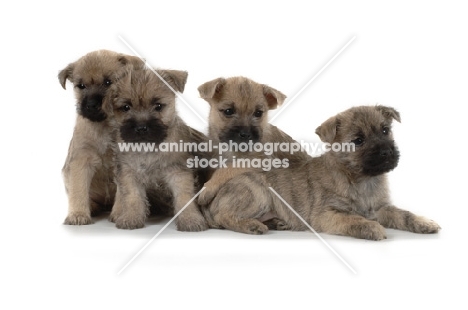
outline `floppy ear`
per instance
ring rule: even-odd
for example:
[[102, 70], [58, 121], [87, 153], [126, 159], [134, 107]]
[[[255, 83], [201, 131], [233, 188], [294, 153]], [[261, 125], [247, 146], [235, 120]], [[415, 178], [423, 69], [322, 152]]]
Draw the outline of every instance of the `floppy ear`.
[[336, 136], [339, 124], [339, 120], [338, 120], [337, 116], [335, 116], [330, 118], [319, 126], [316, 130], [315, 133], [320, 137], [321, 141], [331, 143], [333, 142]]
[[66, 83], [67, 79], [71, 80], [70, 79], [73, 74], [74, 66], [75, 68], [75, 63], [70, 63], [69, 65], [59, 72], [58, 77], [60, 83], [64, 90], [65, 88], [66, 90]]
[[394, 109], [395, 108], [378, 105], [377, 104], [376, 109], [379, 111], [387, 118], [392, 118], [399, 122], [401, 122], [401, 120], [399, 112]]
[[205, 83], [198, 87], [198, 90], [201, 98], [206, 99], [210, 99], [215, 98], [216, 94], [220, 93], [222, 89], [226, 82], [227, 81], [223, 78], [218, 78], [211, 81]]
[[131, 65], [136, 69], [143, 69], [145, 66], [146, 60], [142, 58], [136, 57], [138, 56], [133, 56], [121, 54], [121, 55], [118, 56], [118, 61], [124, 65]]
[[175, 90], [182, 93], [184, 91], [185, 85], [187, 81], [188, 73], [187, 71], [171, 70], [157, 70], [157, 71], [166, 82]]
[[266, 85], [262, 85], [263, 89], [263, 93], [267, 101], [270, 110], [275, 109], [285, 101], [286, 97], [286, 95], [285, 95], [279, 91]]

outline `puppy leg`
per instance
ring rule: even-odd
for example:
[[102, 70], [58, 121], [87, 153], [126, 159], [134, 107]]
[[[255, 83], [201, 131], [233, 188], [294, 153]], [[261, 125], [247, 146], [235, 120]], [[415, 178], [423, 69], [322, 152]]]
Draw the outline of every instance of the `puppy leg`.
[[114, 203], [112, 207], [112, 210], [109, 216], [109, 221], [115, 223], [118, 218], [122, 215], [123, 211], [124, 203], [122, 200], [122, 194], [120, 193], [119, 186], [117, 186]]
[[211, 210], [214, 222], [223, 228], [242, 233], [258, 235], [264, 234], [268, 232], [268, 227], [257, 219], [258, 214], [262, 213], [262, 208], [253, 201], [245, 201], [240, 204], [236, 205], [232, 203], [234, 197], [220, 193], [212, 202]]
[[[91, 216], [90, 195], [90, 187], [96, 168], [100, 163], [100, 159], [93, 156], [78, 156], [77, 154], [73, 154], [74, 156], [69, 157], [63, 169], [64, 180], [68, 196], [69, 204], [68, 214], [63, 224], [72, 225], [81, 225], [92, 224]], [[73, 158], [73, 160], [69, 160], [69, 158]]]
[[249, 174], [239, 176], [225, 184], [220, 190], [209, 207], [209, 211], [211, 216], [216, 223], [222, 227], [235, 231], [250, 234], [264, 234], [268, 231], [268, 227], [260, 221], [270, 210], [270, 205], [272, 205], [271, 197], [271, 193], [265, 184], [265, 180], [262, 174], [249, 173]]
[[135, 229], [144, 227], [146, 219], [149, 214], [149, 205], [147, 201], [145, 187], [130, 171], [126, 171], [123, 169], [116, 178], [117, 184], [117, 191], [114, 206], [110, 218], [111, 221], [115, 222], [117, 228], [124, 229]]
[[384, 227], [379, 224], [378, 222], [369, 220], [361, 216], [344, 212], [332, 208], [328, 208], [317, 214], [313, 215], [312, 221], [312, 225], [318, 232], [355, 237], [356, 238], [372, 240], [379, 240], [386, 239], [386, 233]]
[[221, 186], [237, 175], [241, 174], [250, 170], [247, 168], [235, 168], [229, 167], [227, 168], [221, 168], [216, 170], [213, 174], [209, 181], [205, 183], [204, 187], [206, 187], [204, 191], [199, 195], [198, 200], [198, 204], [201, 206], [207, 206], [211, 202], [218, 192]]
[[[192, 171], [179, 170], [175, 170], [168, 173], [167, 181], [169, 188], [172, 190], [175, 213], [177, 213], [195, 196], [194, 189], [194, 177]], [[177, 218], [176, 224], [179, 231], [200, 231], [207, 230], [208, 226], [197, 205], [193, 200]]]
[[433, 221], [404, 210], [399, 209], [393, 206], [387, 206], [380, 208], [377, 212], [377, 221], [385, 227], [390, 228], [425, 234], [436, 233], [441, 229], [437, 223]]

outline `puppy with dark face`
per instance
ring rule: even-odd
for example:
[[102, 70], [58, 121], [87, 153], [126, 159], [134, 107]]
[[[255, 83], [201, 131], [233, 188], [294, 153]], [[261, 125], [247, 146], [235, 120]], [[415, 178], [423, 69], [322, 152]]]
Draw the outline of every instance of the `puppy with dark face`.
[[129, 67], [143, 67], [144, 63], [139, 58], [105, 50], [99, 50], [87, 54], [60, 71], [58, 78], [61, 85], [65, 90], [67, 80], [73, 83], [74, 87], [78, 115], [67, 158], [62, 171], [69, 200], [69, 206], [68, 215], [65, 220], [65, 224], [74, 225], [92, 224], [91, 215], [103, 209], [110, 209], [114, 201], [115, 187], [113, 180], [113, 154], [111, 146], [115, 140], [112, 135], [107, 109], [103, 104], [109, 93], [109, 87], [120, 78]]
[[[322, 232], [373, 240], [386, 239], [385, 227], [420, 233], [436, 233], [441, 228], [435, 222], [397, 208], [390, 201], [386, 173], [394, 169], [398, 164], [399, 154], [392, 135], [391, 124], [393, 120], [401, 121], [399, 113], [392, 108], [381, 106], [362, 106], [349, 109], [329, 119], [317, 128], [316, 132], [324, 143], [336, 143], [347, 143], [351, 150], [331, 151], [319, 157], [311, 159], [301, 166], [281, 171], [275, 170], [263, 173], [251, 172], [236, 177], [221, 188], [209, 208], [210, 221], [215, 222], [220, 227], [251, 234], [261, 234], [268, 231], [268, 227], [257, 219], [267, 212], [272, 212], [279, 221], [275, 229], [287, 230], [305, 230], [306, 226], [269, 188], [273, 188], [296, 212], [318, 232]], [[351, 146], [355, 147], [354, 153]]]
[[[127, 229], [134, 229], [143, 227], [149, 212], [150, 206], [158, 203], [152, 198], [158, 198], [169, 205], [172, 210], [165, 210], [168, 214], [180, 211], [195, 195], [195, 172], [187, 167], [187, 160], [194, 157], [196, 153], [186, 152], [182, 150], [169, 152], [162, 150], [162, 143], [196, 143], [207, 142], [206, 136], [186, 125], [176, 112], [175, 93], [153, 72], [148, 69], [129, 71], [126, 77], [122, 79], [113, 86], [113, 97], [112, 101], [114, 118], [112, 124], [117, 133], [117, 142], [121, 145], [125, 143], [143, 143], [154, 147], [154, 151], [123, 151], [116, 149], [116, 177], [117, 189], [116, 200], [111, 213], [110, 220], [114, 222], [118, 228]], [[176, 222], [178, 231], [200, 231], [208, 228], [206, 223], [196, 204], [192, 201], [178, 217]], [[177, 92], [183, 92], [187, 77], [187, 72], [172, 70], [157, 70], [158, 74]]]
[[[201, 98], [205, 99], [210, 105], [209, 124], [209, 138], [213, 140], [214, 144], [225, 143], [232, 141], [238, 144], [243, 143], [291, 143], [296, 142], [288, 135], [274, 126], [268, 123], [268, 111], [275, 109], [284, 102], [286, 96], [278, 90], [264, 84], [260, 84], [244, 77], [233, 77], [229, 78], [219, 78], [205, 83], [198, 88]], [[209, 182], [205, 184], [206, 189], [200, 194], [198, 201], [200, 205], [208, 205], [216, 194], [220, 186], [236, 175], [252, 170], [248, 168], [234, 168], [231, 164], [226, 168], [222, 168], [215, 171]], [[290, 166], [299, 163], [309, 158], [306, 152], [302, 150], [294, 153], [278, 151], [270, 155], [254, 152], [241, 152], [234, 150], [230, 150], [222, 156], [229, 159], [236, 158], [245, 158], [249, 159], [270, 157], [272, 158], [287, 159]]]

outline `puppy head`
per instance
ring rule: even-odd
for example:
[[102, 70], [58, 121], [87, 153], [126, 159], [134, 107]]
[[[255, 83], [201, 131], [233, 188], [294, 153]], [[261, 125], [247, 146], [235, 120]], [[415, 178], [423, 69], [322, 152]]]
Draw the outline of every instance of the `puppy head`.
[[400, 122], [400, 115], [396, 110], [390, 107], [380, 106], [362, 106], [349, 109], [329, 119], [316, 129], [316, 132], [322, 141], [332, 144], [335, 143], [352, 143], [355, 148], [355, 152], [350, 152], [344, 151], [336, 152], [330, 151], [329, 153], [337, 158], [345, 166], [348, 171], [364, 176], [376, 176], [391, 171], [397, 166], [399, 158], [399, 152], [394, 141], [391, 126], [393, 120]]
[[71, 63], [58, 73], [58, 78], [60, 83], [65, 90], [67, 80], [73, 83], [75, 94], [77, 101], [77, 110], [80, 115], [94, 122], [101, 122], [107, 118], [107, 108], [102, 106], [104, 98], [107, 96], [109, 87], [121, 77], [127, 67], [143, 68], [145, 64], [138, 57], [130, 56], [106, 50], [99, 50], [87, 54], [75, 62]]
[[[147, 142], [160, 143], [164, 141], [168, 134], [168, 130], [173, 124], [177, 116], [175, 105], [176, 94], [152, 71], [148, 69], [141, 69], [139, 70], [129, 70], [126, 76], [117, 82], [112, 88], [113, 124], [117, 129], [120, 134], [120, 138], [126, 142]], [[188, 73], [184, 71], [168, 70], [155, 70], [175, 91], [183, 92], [187, 78]]]
[[286, 96], [279, 91], [263, 84], [259, 84], [245, 77], [234, 77], [230, 78], [219, 78], [205, 83], [198, 88], [201, 98], [205, 99], [211, 106], [209, 121], [209, 136], [216, 141], [226, 142], [230, 140], [237, 142], [246, 142], [250, 140], [254, 142], [261, 141], [263, 134], [263, 130], [268, 126], [268, 111], [276, 108], [284, 102]]

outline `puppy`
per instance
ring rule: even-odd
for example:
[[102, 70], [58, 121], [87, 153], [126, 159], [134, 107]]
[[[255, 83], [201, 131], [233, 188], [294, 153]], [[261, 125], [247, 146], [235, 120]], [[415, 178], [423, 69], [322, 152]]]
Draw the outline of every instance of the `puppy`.
[[[238, 144], [243, 143], [255, 143], [259, 142], [264, 145], [268, 143], [296, 143], [291, 137], [276, 127], [268, 123], [268, 111], [276, 108], [283, 103], [286, 97], [283, 93], [266, 85], [257, 83], [245, 77], [232, 77], [230, 78], [219, 78], [205, 83], [198, 87], [201, 98], [205, 99], [210, 105], [209, 124], [208, 135], [214, 144], [233, 142]], [[281, 167], [294, 165], [308, 159], [308, 154], [302, 149], [292, 153], [278, 150], [269, 156], [261, 152], [241, 152], [237, 150], [230, 150], [222, 155], [231, 162], [227, 168], [217, 169], [211, 177], [210, 181], [205, 184], [206, 189], [200, 194], [198, 201], [201, 206], [207, 206], [216, 194], [220, 186], [236, 175], [252, 170], [252, 167], [240, 167], [234, 168], [231, 160], [240, 158], [251, 160], [255, 158], [262, 160], [266, 158], [277, 159], [278, 164], [281, 160]]]
[[436, 233], [441, 228], [435, 222], [394, 207], [390, 200], [386, 174], [397, 166], [399, 158], [399, 152], [395, 144], [391, 130], [392, 120], [400, 121], [400, 114], [392, 108], [381, 106], [362, 106], [349, 109], [329, 119], [317, 128], [316, 132], [323, 142], [331, 143], [346, 143], [355, 147], [355, 151], [328, 152], [320, 157], [313, 158], [299, 167], [262, 173], [250, 172], [239, 176], [231, 180], [222, 187], [209, 208], [210, 221], [216, 222], [218, 226], [240, 232], [252, 234], [263, 234], [269, 229], [257, 219], [267, 212], [273, 212], [282, 223], [275, 229], [305, 230], [306, 226], [269, 188], [270, 186], [309, 224], [318, 232], [348, 236], [372, 240], [386, 239], [385, 227], [420, 233]]
[[108, 92], [110, 85], [118, 80], [128, 67], [143, 67], [144, 63], [139, 58], [105, 50], [99, 50], [87, 54], [69, 65], [59, 72], [58, 77], [60, 83], [65, 90], [67, 80], [73, 83], [75, 92], [77, 111], [77, 119], [65, 164], [62, 170], [69, 201], [68, 215], [63, 224], [76, 225], [92, 224], [91, 216], [103, 209], [110, 209], [114, 201], [115, 187], [113, 180], [113, 155], [111, 146], [114, 140], [111, 131], [108, 114], [103, 106], [104, 99], [108, 96]]
[[[143, 227], [149, 212], [149, 206], [154, 204], [153, 197], [158, 197], [169, 204], [172, 209], [170, 213], [179, 212], [195, 195], [195, 179], [194, 172], [187, 167], [187, 160], [194, 157], [197, 152], [162, 152], [162, 144], [197, 143], [207, 142], [206, 136], [186, 125], [181, 118], [177, 115], [175, 103], [176, 95], [152, 70], [143, 70], [131, 70], [126, 77], [117, 82], [113, 88], [113, 106], [114, 114], [112, 126], [117, 131], [117, 143], [143, 143], [153, 145], [156, 150], [145, 152], [122, 152], [116, 149], [116, 179], [117, 187], [116, 200], [113, 207], [110, 218], [120, 229], [135, 229]], [[187, 207], [178, 217], [176, 223], [178, 231], [202, 231], [208, 228], [206, 223], [195, 202], [191, 202]], [[158, 74], [177, 92], [183, 92], [188, 74], [184, 71], [168, 70], [157, 70]]]

